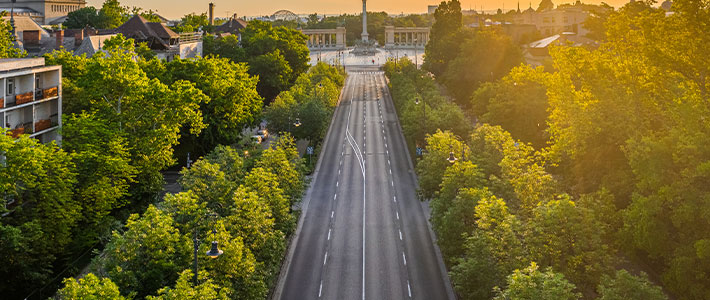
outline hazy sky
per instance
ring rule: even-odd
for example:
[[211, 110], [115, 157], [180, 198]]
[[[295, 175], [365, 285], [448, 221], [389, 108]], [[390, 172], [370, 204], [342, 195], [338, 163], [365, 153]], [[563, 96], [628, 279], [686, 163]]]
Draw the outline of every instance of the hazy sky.
[[[171, 19], [176, 19], [190, 12], [206, 12], [209, 2], [216, 3], [215, 13], [217, 17], [226, 17], [236, 13], [240, 16], [249, 16], [270, 15], [278, 10], [285, 9], [300, 14], [312, 13], [327, 14], [352, 13], [361, 11], [361, 0], [268, 0], [255, 1], [215, 0], [207, 1], [193, 0], [119, 0], [125, 6], [138, 6], [143, 8], [156, 10], [165, 17]], [[425, 13], [428, 5], [440, 3], [442, 1], [430, 0], [368, 0], [368, 11], [386, 11], [390, 13]], [[461, 0], [462, 6], [465, 10], [472, 7], [479, 11], [482, 4], [485, 11], [492, 10], [503, 7], [507, 10], [517, 7], [517, 0], [504, 1], [500, 0]], [[628, 2], [628, 0], [607, 0], [608, 4], [617, 7]], [[88, 5], [100, 7], [104, 0], [87, 0]], [[530, 0], [524, 0], [520, 2], [521, 9], [528, 8]], [[575, 0], [553, 0], [554, 4], [569, 3]], [[588, 0], [583, 3], [599, 3], [603, 0]], [[540, 0], [536, 0], [531, 4], [536, 8]]]

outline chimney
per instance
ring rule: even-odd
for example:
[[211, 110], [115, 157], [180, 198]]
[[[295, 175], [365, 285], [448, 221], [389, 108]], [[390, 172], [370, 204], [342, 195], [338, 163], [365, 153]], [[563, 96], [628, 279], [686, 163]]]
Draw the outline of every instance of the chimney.
[[60, 29], [61, 30], [56, 31], [55, 34], [56, 44], [56, 48], [59, 49], [63, 46], [64, 31]]
[[27, 30], [23, 32], [23, 43], [26, 45], [40, 45], [41, 39], [41, 35], [39, 30]]
[[209, 9], [208, 13], [209, 21], [209, 25], [212, 26], [214, 25], [214, 7], [215, 7], [214, 3], [209, 3]]
[[78, 46], [82, 44], [84, 36], [84, 31], [82, 30], [77, 30], [79, 31], [75, 31], [74, 35], [75, 39], [75, 46]]

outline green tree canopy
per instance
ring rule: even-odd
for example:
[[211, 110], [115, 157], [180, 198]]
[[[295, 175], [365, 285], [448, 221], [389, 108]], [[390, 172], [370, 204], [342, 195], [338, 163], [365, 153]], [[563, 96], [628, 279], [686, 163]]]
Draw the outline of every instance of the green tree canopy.
[[567, 281], [562, 274], [556, 273], [551, 270], [540, 271], [537, 265], [533, 262], [531, 265], [523, 270], [517, 270], [507, 278], [508, 286], [504, 291], [498, 293], [494, 299], [499, 300], [511, 299], [528, 300], [572, 300], [581, 299], [581, 294], [575, 292], [575, 285]]
[[618, 270], [613, 277], [608, 276], [604, 276], [597, 290], [599, 296], [598, 300], [639, 300], [643, 299], [652, 300], [665, 300], [669, 298], [662, 292], [660, 287], [654, 285], [648, 280], [647, 276], [644, 272], [639, 276], [632, 275], [625, 270]]
[[87, 27], [96, 28], [103, 28], [104, 24], [105, 24], [102, 18], [104, 15], [100, 14], [96, 8], [92, 6], [87, 6], [68, 13], [66, 21], [62, 25], [67, 28], [72, 29], [82, 29]]
[[117, 285], [108, 278], [99, 278], [91, 272], [81, 279], [67, 278], [63, 282], [65, 286], [60, 290], [58, 292], [58, 299], [75, 300], [125, 300], [126, 298], [121, 295]]

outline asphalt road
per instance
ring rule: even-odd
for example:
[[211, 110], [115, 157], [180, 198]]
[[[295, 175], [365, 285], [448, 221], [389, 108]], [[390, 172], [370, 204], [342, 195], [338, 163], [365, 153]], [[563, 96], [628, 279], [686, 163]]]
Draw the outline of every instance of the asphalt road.
[[283, 299], [449, 299], [452, 294], [429, 230], [423, 207], [416, 197], [416, 188], [409, 158], [383, 74], [375, 68], [351, 69], [323, 149], [313, 184], [304, 202], [303, 218], [294, 237], [284, 270], [285, 275], [280, 282], [274, 297]]

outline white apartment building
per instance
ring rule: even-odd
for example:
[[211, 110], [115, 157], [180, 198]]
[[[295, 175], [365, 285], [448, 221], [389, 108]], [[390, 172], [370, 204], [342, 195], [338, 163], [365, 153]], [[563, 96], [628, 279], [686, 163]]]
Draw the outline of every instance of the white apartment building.
[[43, 143], [54, 141], [61, 142], [61, 137], [58, 132], [61, 125], [62, 105], [61, 66], [45, 66], [45, 58], [25, 58], [21, 59], [0, 59], [0, 105], [0, 118], [3, 128], [7, 129], [9, 134], [16, 137], [22, 134], [27, 134]]

